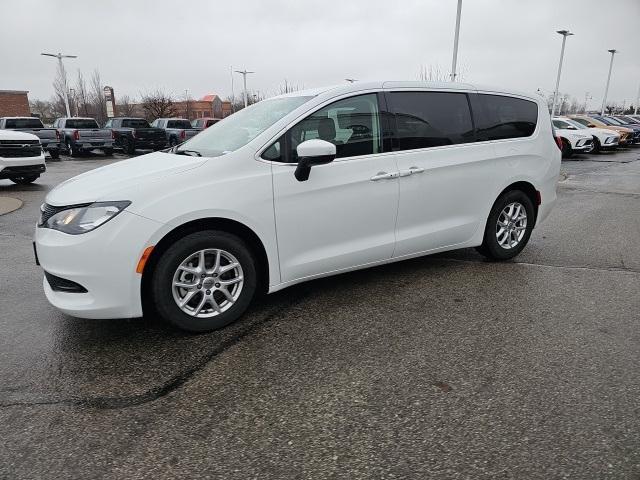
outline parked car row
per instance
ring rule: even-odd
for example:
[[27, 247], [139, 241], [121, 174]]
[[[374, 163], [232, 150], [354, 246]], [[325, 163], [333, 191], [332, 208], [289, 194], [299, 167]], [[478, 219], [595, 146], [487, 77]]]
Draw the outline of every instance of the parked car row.
[[634, 115], [609, 115], [605, 116], [596, 114], [580, 114], [566, 117], [554, 117], [552, 120], [556, 134], [562, 143], [562, 153], [564, 158], [569, 158], [575, 153], [596, 153], [606, 150], [614, 150], [619, 147], [623, 147], [635, 144], [640, 144], [640, 116]]
[[61, 152], [73, 156], [80, 156], [92, 150], [101, 150], [106, 155], [110, 155], [117, 149], [132, 155], [138, 150], [159, 150], [177, 145], [191, 138], [201, 131], [216, 123], [220, 119], [210, 118], [200, 118], [192, 122], [183, 118], [160, 118], [154, 121], [152, 126], [144, 118], [128, 117], [110, 118], [102, 129], [95, 119], [79, 117], [61, 118], [56, 119], [52, 128], [45, 128], [40, 119], [33, 117], [0, 117], [0, 129], [17, 131], [34, 134], [38, 138], [43, 149], [53, 159], [58, 159]]

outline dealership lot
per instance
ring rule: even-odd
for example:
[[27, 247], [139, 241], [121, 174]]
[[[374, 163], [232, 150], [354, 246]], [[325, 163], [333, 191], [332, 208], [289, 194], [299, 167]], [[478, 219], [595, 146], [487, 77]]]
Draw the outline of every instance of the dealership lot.
[[41, 286], [41, 270], [34, 264], [31, 243], [33, 226], [46, 191], [67, 178], [119, 159], [124, 155], [49, 162], [48, 170], [34, 186], [19, 186], [0, 180], [0, 194], [25, 202], [21, 209], [0, 217], [0, 292], [2, 296], [0, 393], [0, 478], [112, 477], [308, 478], [392, 478], [437, 476], [443, 478], [633, 478], [640, 475], [639, 393], [640, 309], [640, 148], [597, 155], [580, 155], [563, 163], [558, 204], [545, 224], [534, 231], [530, 244], [513, 263], [489, 263], [468, 249], [306, 283], [264, 298], [240, 321], [219, 332], [193, 337], [157, 324], [154, 319], [93, 321], [68, 318], [47, 304]]

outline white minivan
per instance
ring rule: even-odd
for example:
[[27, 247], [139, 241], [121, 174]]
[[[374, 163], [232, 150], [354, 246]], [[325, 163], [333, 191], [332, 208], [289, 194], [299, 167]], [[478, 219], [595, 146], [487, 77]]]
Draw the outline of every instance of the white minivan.
[[544, 100], [536, 96], [459, 83], [379, 82], [351, 84], [292, 93], [265, 100], [224, 119], [179, 146], [96, 169], [64, 182], [48, 193], [35, 234], [36, 256], [45, 271], [44, 290], [49, 301], [65, 313], [84, 318], [138, 317], [152, 310], [178, 328], [198, 332], [221, 328], [241, 316], [259, 291], [273, 292], [306, 280], [447, 250], [474, 247], [491, 259], [504, 260], [516, 256], [528, 242], [533, 227], [546, 218], [555, 202], [561, 157]]

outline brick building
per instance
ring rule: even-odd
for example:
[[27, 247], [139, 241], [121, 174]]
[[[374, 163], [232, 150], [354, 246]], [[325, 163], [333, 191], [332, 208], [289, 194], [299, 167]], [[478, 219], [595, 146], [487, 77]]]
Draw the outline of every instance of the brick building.
[[0, 117], [7, 116], [29, 116], [31, 115], [27, 91], [7, 90], [0, 90]]
[[186, 118], [192, 120], [205, 117], [222, 118], [224, 113], [223, 104], [224, 103], [218, 95], [213, 94], [209, 94], [198, 100], [180, 101], [174, 102], [177, 117]]

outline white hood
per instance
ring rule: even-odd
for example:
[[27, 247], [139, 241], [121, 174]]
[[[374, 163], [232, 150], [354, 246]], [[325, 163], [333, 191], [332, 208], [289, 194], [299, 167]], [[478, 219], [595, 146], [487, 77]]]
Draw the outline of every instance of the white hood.
[[620, 134], [613, 130], [604, 129], [595, 127], [589, 128], [590, 129], [588, 130], [594, 134], [606, 136], [615, 136], [620, 137]]
[[[60, 184], [48, 193], [46, 197], [46, 202], [52, 205], [59, 206], [110, 200], [131, 200], [144, 183], [157, 181], [172, 175], [196, 168], [204, 164], [207, 159], [159, 152], [149, 154], [118, 162], [92, 170], [72, 178]], [[130, 198], [125, 198], [121, 196], [130, 192]], [[117, 194], [118, 198], [113, 197]]]
[[0, 140], [15, 140], [19, 141], [22, 140], [38, 140], [37, 136], [33, 134], [22, 132], [17, 131], [0, 129]]

